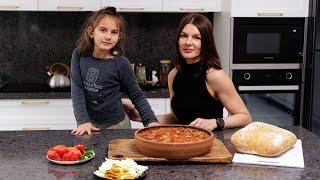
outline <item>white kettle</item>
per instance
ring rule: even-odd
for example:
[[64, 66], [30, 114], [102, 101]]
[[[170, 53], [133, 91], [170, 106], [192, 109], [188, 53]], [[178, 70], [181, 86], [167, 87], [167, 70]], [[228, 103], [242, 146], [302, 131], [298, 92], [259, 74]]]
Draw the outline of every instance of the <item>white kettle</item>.
[[55, 63], [51, 65], [48, 72], [46, 73], [50, 76], [48, 80], [48, 85], [52, 88], [65, 88], [70, 86], [71, 84], [70, 78], [69, 77], [70, 73], [70, 69], [66, 64], [62, 63]]

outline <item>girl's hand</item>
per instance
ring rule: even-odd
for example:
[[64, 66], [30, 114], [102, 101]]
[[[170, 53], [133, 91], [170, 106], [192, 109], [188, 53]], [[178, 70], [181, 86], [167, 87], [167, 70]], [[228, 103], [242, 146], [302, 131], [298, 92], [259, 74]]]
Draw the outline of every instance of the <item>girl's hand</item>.
[[191, 126], [197, 127], [211, 131], [216, 128], [217, 128], [216, 120], [215, 119], [213, 120], [206, 119], [200, 118], [198, 118], [196, 119], [189, 124]]
[[86, 132], [89, 135], [91, 135], [91, 132], [94, 131], [99, 131], [100, 129], [95, 127], [89, 122], [87, 123], [85, 123], [80, 125], [75, 129], [71, 132], [71, 134], [76, 135], [80, 135], [80, 136], [85, 134]]

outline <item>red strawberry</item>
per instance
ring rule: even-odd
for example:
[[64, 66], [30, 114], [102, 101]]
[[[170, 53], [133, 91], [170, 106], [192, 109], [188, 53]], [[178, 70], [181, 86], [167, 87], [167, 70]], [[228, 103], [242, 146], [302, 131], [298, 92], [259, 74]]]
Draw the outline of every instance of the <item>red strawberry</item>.
[[48, 158], [53, 160], [57, 160], [60, 161], [61, 159], [61, 158], [58, 153], [54, 150], [53, 149], [49, 149], [47, 152]]
[[86, 147], [84, 145], [80, 144], [77, 145], [73, 147], [77, 149], [83, 154], [84, 152]]
[[56, 151], [59, 155], [61, 157], [63, 157], [64, 154], [68, 152], [68, 148], [64, 145], [57, 145], [52, 148], [52, 149]]

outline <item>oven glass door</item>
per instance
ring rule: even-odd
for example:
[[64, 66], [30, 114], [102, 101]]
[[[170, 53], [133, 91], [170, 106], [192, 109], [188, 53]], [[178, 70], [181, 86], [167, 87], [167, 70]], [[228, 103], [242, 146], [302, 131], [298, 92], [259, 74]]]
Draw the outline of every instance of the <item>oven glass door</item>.
[[298, 92], [240, 92], [240, 96], [246, 105], [251, 114], [253, 121], [258, 121], [279, 126], [290, 126], [299, 124], [299, 94]]
[[243, 23], [235, 26], [233, 56], [234, 54], [234, 63], [301, 63], [303, 58], [303, 26], [299, 25], [289, 24], [247, 24]]

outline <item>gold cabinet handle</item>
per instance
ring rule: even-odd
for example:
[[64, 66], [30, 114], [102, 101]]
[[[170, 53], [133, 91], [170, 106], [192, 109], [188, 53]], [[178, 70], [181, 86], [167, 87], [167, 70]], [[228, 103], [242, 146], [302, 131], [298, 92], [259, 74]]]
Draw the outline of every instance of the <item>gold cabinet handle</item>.
[[42, 130], [49, 130], [52, 128], [22, 128], [22, 131], [29, 131]]
[[260, 16], [282, 16], [285, 14], [281, 12], [257, 12], [257, 15]]
[[22, 99], [21, 104], [28, 105], [36, 105], [45, 104], [49, 104], [49, 101], [47, 100], [23, 100]]
[[0, 9], [19, 9], [20, 7], [21, 6], [15, 5], [0, 5]]
[[57, 6], [57, 9], [60, 10], [83, 10], [84, 8], [84, 7], [70, 6]]
[[144, 7], [119, 7], [119, 10], [126, 10], [135, 11], [133, 10], [141, 11], [145, 9]]
[[203, 11], [206, 9], [202, 8], [180, 8], [181, 11]]

